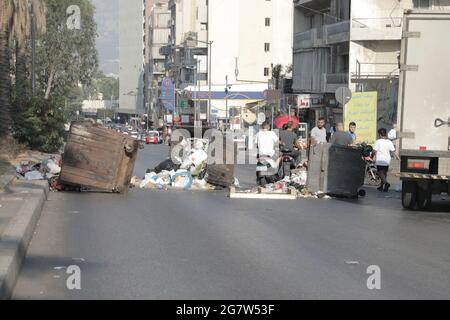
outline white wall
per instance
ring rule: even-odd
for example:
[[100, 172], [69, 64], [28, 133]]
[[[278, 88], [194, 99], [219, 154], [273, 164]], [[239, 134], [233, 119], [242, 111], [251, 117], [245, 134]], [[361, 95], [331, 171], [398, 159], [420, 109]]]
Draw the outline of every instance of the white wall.
[[238, 42], [240, 26], [239, 11], [239, 4], [240, 0], [209, 0], [209, 17], [210, 19], [209, 34], [210, 41], [213, 41], [212, 50], [212, 81], [213, 85], [218, 85], [223, 84], [225, 89], [225, 76], [228, 75], [230, 84], [235, 82], [235, 57], [239, 57], [239, 42]]
[[[265, 82], [271, 78], [271, 71], [268, 76], [264, 76], [264, 68], [271, 68], [271, 65], [281, 64], [285, 66], [292, 63], [293, 23], [293, 3], [289, 0], [273, 0], [269, 1], [261, 0], [209, 0], [210, 25], [209, 34], [210, 40], [214, 41], [212, 56], [212, 84], [225, 84], [225, 78], [228, 74], [229, 83], [235, 83], [240, 80]], [[235, 76], [236, 58], [238, 58], [238, 64], [239, 74], [237, 80]], [[270, 52], [264, 52], [264, 46], [265, 42], [270, 43]], [[265, 23], [265, 17], [271, 18], [271, 25], [266, 28]]]
[[284, 66], [289, 65], [293, 63], [293, 56], [292, 52], [293, 44], [293, 11], [294, 9], [293, 2], [289, 0], [272, 0], [273, 9], [272, 18], [273, 23], [272, 46], [272, 61], [273, 65], [280, 64]]

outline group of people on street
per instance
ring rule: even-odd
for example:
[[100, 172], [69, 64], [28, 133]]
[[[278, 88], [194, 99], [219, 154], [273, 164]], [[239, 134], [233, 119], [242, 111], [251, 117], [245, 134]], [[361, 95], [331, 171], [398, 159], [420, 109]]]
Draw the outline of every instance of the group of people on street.
[[[280, 132], [279, 137], [275, 132], [271, 131], [271, 125], [265, 121], [257, 135], [257, 143], [259, 155], [275, 157], [277, 148], [289, 149], [298, 166], [300, 162], [301, 154], [300, 150], [307, 146], [299, 146], [299, 140], [292, 123], [287, 123]], [[357, 125], [355, 122], [351, 122], [347, 132], [342, 122], [336, 124], [332, 130], [331, 134], [328, 134], [326, 128], [326, 119], [322, 117], [318, 119], [317, 124], [311, 131], [311, 145], [323, 144], [330, 143], [337, 146], [357, 146], [357, 137], [356, 133]], [[378, 189], [379, 191], [388, 192], [391, 185], [387, 180], [388, 173], [392, 158], [398, 158], [394, 144], [388, 137], [388, 132], [384, 127], [377, 131], [379, 137], [373, 148], [374, 160], [381, 180], [381, 184]]]
[[[388, 192], [390, 187], [391, 186], [387, 180], [390, 165], [393, 158], [399, 159], [398, 158], [395, 147], [392, 141], [389, 139], [387, 130], [385, 128], [381, 128], [378, 132], [378, 139], [375, 143], [373, 150], [374, 159], [378, 174], [381, 180], [381, 184], [378, 189], [379, 191]], [[357, 126], [355, 122], [350, 122], [348, 131], [345, 131], [344, 124], [340, 122], [336, 124], [331, 133], [331, 137], [327, 138], [327, 132], [325, 128], [326, 122], [324, 117], [318, 119], [317, 126], [311, 130], [311, 136], [312, 144], [320, 144], [329, 142], [334, 145], [343, 146], [355, 146], [357, 139], [356, 130]]]

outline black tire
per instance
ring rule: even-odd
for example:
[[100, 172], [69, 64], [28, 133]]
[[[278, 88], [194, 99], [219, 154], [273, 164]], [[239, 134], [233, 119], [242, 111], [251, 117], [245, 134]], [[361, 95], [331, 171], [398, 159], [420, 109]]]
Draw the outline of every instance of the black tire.
[[225, 187], [231, 187], [234, 183], [234, 165], [208, 165], [207, 172], [206, 181], [212, 185], [216, 186]]
[[414, 210], [416, 206], [417, 202], [417, 183], [413, 181], [403, 181], [402, 186], [402, 204], [404, 208], [410, 210]]
[[360, 189], [358, 192], [358, 196], [361, 197], [365, 197], [366, 195], [366, 191], [364, 189]]
[[432, 188], [431, 183], [427, 181], [428, 182], [421, 182], [417, 183], [417, 205], [420, 210], [425, 210], [425, 211], [430, 209], [432, 201]]

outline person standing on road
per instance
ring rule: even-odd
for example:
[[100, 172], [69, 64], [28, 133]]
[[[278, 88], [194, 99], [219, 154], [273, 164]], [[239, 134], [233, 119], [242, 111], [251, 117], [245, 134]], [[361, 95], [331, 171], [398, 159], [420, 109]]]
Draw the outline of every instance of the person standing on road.
[[387, 178], [390, 164], [392, 159], [395, 155], [395, 149], [394, 145], [391, 140], [388, 140], [387, 131], [384, 127], [378, 131], [379, 138], [376, 142], [374, 147], [375, 163], [377, 167], [379, 177], [381, 178], [381, 184], [378, 189], [381, 193], [381, 191], [388, 192], [391, 185], [387, 182]]
[[357, 139], [356, 130], [357, 126], [355, 122], [351, 122], [349, 125], [349, 133], [351, 136], [353, 140], [353, 144], [355, 144]]
[[353, 139], [351, 135], [347, 132], [345, 132], [344, 125], [343, 123], [337, 123], [336, 126], [336, 131], [333, 135], [330, 142], [334, 145], [341, 146], [349, 146], [353, 144]]
[[327, 132], [325, 128], [325, 126], [326, 122], [324, 117], [320, 117], [318, 121], [316, 127], [311, 130], [311, 135], [312, 143], [313, 145], [318, 144], [326, 144], [327, 142]]

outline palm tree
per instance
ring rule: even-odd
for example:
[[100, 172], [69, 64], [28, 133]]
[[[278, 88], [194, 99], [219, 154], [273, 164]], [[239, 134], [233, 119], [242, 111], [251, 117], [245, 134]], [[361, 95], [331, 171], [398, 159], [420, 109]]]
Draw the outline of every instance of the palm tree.
[[4, 0], [0, 0], [0, 136], [4, 136], [8, 133], [12, 123], [11, 115], [10, 92], [10, 65], [9, 42], [9, 31], [11, 27], [12, 5], [11, 1]]
[[30, 10], [32, 11], [35, 18], [36, 27], [38, 32], [45, 32], [46, 20], [46, 6], [44, 0], [0, 0], [0, 136], [4, 135], [10, 132], [11, 124], [11, 105], [10, 101], [11, 95], [10, 61], [12, 44], [14, 39], [16, 55], [16, 96], [20, 99], [26, 96], [25, 90], [27, 81], [26, 63], [27, 41], [32, 25]]

